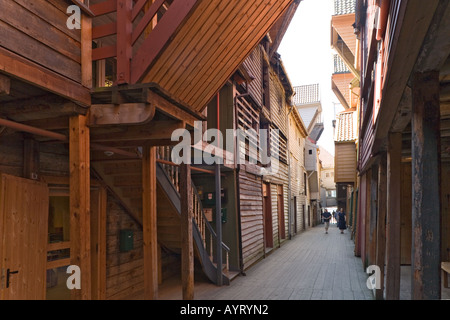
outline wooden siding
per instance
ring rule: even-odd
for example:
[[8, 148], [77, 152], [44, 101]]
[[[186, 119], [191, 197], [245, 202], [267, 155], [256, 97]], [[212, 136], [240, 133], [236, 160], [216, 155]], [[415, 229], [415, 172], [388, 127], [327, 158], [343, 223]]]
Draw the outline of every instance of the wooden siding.
[[80, 84], [81, 82], [81, 49], [80, 38], [81, 34], [79, 30], [69, 30], [66, 25], [68, 17], [66, 13], [67, 7], [72, 4], [70, 1], [62, 0], [43, 1], [39, 0], [0, 0], [0, 6], [2, 9], [0, 12], [0, 46], [25, 58]]
[[247, 1], [209, 1], [203, 0], [198, 2], [192, 12], [177, 31], [162, 52], [139, 81], [144, 83], [149, 82], [156, 82], [175, 97], [190, 106], [196, 111], [202, 111], [215, 94], [227, 81], [250, 53], [263, 38], [274, 24], [282, 15], [291, 4], [293, 0]]
[[336, 155], [335, 160], [335, 183], [354, 183], [357, 175], [356, 164], [357, 162], [356, 145], [353, 141], [349, 143], [340, 143], [335, 145], [335, 151]]
[[246, 172], [244, 166], [241, 166], [241, 169], [239, 173], [239, 191], [238, 189], [240, 203], [242, 252], [244, 269], [246, 269], [263, 257], [264, 253], [264, 247], [262, 197], [262, 185], [261, 178], [252, 174]]
[[[106, 299], [111, 300], [122, 299], [126, 297], [137, 293], [143, 290], [143, 252], [142, 248], [143, 244], [143, 239], [142, 230], [136, 224], [111, 197], [108, 197], [107, 212], [107, 262]], [[133, 231], [134, 243], [134, 249], [128, 252], [120, 252], [119, 233], [121, 229], [128, 229]]]
[[412, 233], [412, 174], [411, 163], [402, 163], [402, 167], [401, 202], [401, 231], [400, 229], [401, 237], [401, 265], [411, 265]]
[[248, 91], [250, 95], [258, 105], [262, 107], [264, 105], [263, 96], [263, 54], [264, 56], [263, 49], [262, 45], [258, 45], [252, 52], [244, 62], [243, 67], [255, 78], [248, 85]]
[[271, 120], [282, 133], [285, 137], [288, 134], [287, 129], [287, 117], [288, 113], [285, 96], [285, 92], [279, 80], [275, 70], [272, 69], [270, 73], [270, 92], [271, 106], [270, 110], [271, 114]]

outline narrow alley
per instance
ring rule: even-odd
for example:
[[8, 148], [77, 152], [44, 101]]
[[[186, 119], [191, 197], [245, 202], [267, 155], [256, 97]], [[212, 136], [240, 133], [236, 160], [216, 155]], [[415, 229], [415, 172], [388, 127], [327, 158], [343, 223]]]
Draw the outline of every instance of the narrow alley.
[[[231, 282], [231, 286], [218, 287], [213, 284], [197, 281], [195, 287], [195, 300], [373, 300], [373, 295], [366, 285], [368, 275], [364, 272], [360, 258], [353, 256], [354, 245], [347, 230], [343, 236], [337, 228], [336, 224], [332, 224], [327, 235], [322, 224], [294, 237], [291, 241], [287, 241], [282, 247], [266, 257], [264, 263], [259, 263], [247, 271], [245, 276], [240, 276]], [[160, 289], [160, 299], [181, 299], [181, 289], [173, 287], [173, 283]]]

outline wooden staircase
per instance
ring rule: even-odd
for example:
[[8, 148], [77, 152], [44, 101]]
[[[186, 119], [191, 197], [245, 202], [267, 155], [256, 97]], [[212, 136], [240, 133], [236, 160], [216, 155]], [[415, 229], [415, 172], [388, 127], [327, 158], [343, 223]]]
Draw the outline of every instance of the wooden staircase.
[[[179, 170], [178, 166], [157, 163], [157, 217], [158, 241], [163, 247], [176, 254], [181, 254], [181, 236], [180, 227], [181, 209], [178, 180]], [[142, 226], [142, 163], [140, 159], [123, 162], [101, 162], [93, 163], [92, 167], [98, 177], [105, 183], [127, 211], [138, 223]], [[215, 254], [215, 232], [205, 217], [199, 196], [193, 184], [193, 197], [194, 217], [193, 222], [194, 250], [196, 257], [200, 263], [205, 274], [213, 283], [217, 283], [217, 265], [214, 260]], [[230, 281], [228, 275], [228, 258], [229, 248], [222, 244], [226, 259], [223, 265], [223, 284], [229, 285]], [[159, 147], [158, 157], [162, 162], [169, 163], [165, 159], [169, 148]]]

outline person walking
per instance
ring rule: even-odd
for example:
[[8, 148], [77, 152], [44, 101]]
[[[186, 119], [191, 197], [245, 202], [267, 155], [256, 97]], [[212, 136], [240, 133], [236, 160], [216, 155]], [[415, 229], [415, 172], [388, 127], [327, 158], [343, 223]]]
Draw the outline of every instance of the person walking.
[[342, 234], [343, 234], [345, 229], [347, 229], [346, 224], [346, 216], [345, 212], [343, 208], [341, 208], [337, 215], [338, 215], [338, 228], [340, 229], [341, 233]]
[[325, 233], [328, 234], [329, 224], [330, 226], [330, 221], [332, 217], [331, 212], [330, 214], [326, 208], [325, 210], [322, 214], [322, 216], [325, 226]]

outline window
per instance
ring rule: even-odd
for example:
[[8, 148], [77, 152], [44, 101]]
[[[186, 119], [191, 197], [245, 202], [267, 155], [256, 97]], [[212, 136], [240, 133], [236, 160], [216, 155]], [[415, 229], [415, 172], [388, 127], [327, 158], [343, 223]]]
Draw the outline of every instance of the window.
[[313, 154], [313, 150], [311, 150], [313, 149], [309, 150], [309, 155], [312, 155]]

